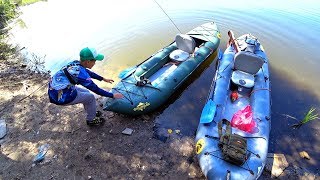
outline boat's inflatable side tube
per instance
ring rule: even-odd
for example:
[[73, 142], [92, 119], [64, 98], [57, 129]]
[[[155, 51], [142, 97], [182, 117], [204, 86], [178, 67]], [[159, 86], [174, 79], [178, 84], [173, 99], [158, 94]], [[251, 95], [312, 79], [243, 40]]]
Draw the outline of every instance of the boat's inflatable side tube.
[[215, 44], [211, 42], [207, 42], [203, 45], [205, 46], [202, 46], [197, 50], [195, 54], [196, 54], [195, 58], [196, 60], [199, 59], [202, 61], [207, 58], [208, 54], [209, 56], [211, 51], [215, 51], [217, 48], [217, 44]]
[[265, 74], [263, 73], [268, 73], [268, 71], [267, 64], [264, 64], [265, 67], [263, 71], [260, 68], [260, 71], [256, 74], [256, 78], [257, 80], [251, 94], [250, 99], [253, 112], [254, 116], [253, 118], [257, 121], [259, 120], [260, 126], [270, 126], [268, 127], [262, 127], [259, 133], [259, 134], [263, 134], [268, 137], [269, 137], [270, 128], [271, 120], [271, 105], [270, 98], [271, 100], [270, 89], [270, 84], [269, 79], [265, 80]]
[[148, 60], [139, 66], [134, 74], [134, 75], [138, 77], [143, 76], [146, 78], [148, 78], [157, 71], [165, 64], [166, 64], [169, 59], [169, 56], [172, 51], [176, 49], [177, 49], [176, 43], [174, 43], [169, 46], [156, 53], [155, 55], [149, 58], [149, 60]]
[[180, 86], [182, 81], [190, 75], [196, 68], [198, 66], [211, 54], [211, 51], [216, 49], [215, 45], [214, 44], [210, 42], [207, 42], [197, 50], [194, 57], [191, 57], [187, 60], [181, 63], [173, 73], [167, 76], [167, 79], [173, 81], [173, 83], [166, 83], [165, 87], [162, 88], [176, 88]]

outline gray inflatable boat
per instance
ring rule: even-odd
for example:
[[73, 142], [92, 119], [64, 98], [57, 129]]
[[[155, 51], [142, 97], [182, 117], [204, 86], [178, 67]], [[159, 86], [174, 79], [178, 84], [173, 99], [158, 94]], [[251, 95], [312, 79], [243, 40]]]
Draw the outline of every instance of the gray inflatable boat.
[[[228, 31], [232, 33], [230, 37], [230, 44], [217, 62], [217, 67], [215, 76], [211, 86], [207, 102], [203, 109], [195, 140], [196, 144], [196, 151], [200, 166], [207, 179], [258, 179], [264, 168], [267, 156], [269, 135], [271, 126], [271, 95], [268, 64], [268, 59], [263, 48], [258, 39], [250, 34], [243, 35], [235, 40], [232, 31]], [[237, 134], [244, 138], [246, 143], [245, 160], [242, 164], [236, 164], [228, 161], [222, 151], [221, 144], [221, 133], [218, 132], [218, 126], [223, 119], [228, 120], [232, 125], [232, 120], [239, 118], [239, 112], [243, 112], [246, 107], [250, 107], [251, 119], [254, 125], [249, 129], [242, 129], [235, 125], [231, 126], [232, 134]], [[226, 132], [226, 126], [222, 126], [222, 132]], [[235, 119], [236, 113], [238, 115]]]

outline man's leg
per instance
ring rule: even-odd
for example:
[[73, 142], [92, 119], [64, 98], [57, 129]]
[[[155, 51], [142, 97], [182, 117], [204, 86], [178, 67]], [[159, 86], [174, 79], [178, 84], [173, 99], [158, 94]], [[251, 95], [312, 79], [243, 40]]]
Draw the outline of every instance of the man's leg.
[[82, 103], [86, 112], [87, 115], [86, 118], [87, 121], [93, 121], [96, 115], [96, 101], [95, 97], [89, 90], [82, 88], [76, 86], [77, 91], [77, 95], [75, 99], [71, 102], [65, 105], [72, 105]]

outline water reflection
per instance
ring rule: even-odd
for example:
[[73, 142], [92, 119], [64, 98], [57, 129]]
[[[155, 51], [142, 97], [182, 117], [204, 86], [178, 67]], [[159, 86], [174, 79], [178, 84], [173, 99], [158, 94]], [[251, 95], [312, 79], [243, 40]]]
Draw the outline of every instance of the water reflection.
[[[289, 162], [299, 166], [297, 167], [307, 167], [314, 171], [319, 173], [319, 164], [320, 157], [317, 155], [320, 151], [319, 141], [320, 142], [319, 134], [320, 126], [320, 120], [314, 120], [304, 125], [299, 129], [294, 129], [290, 126], [302, 120], [306, 112], [312, 107], [317, 107], [319, 112], [319, 101], [314, 93], [304, 87], [297, 87], [296, 85], [289, 81], [287, 75], [277, 72], [272, 66], [270, 73], [271, 74], [272, 90], [272, 127], [270, 137], [270, 141], [269, 152], [280, 152], [286, 154], [286, 159], [287, 157]], [[309, 161], [299, 157], [298, 152], [305, 151], [309, 153], [313, 158]], [[299, 119], [297, 120], [290, 117], [292, 117]]]

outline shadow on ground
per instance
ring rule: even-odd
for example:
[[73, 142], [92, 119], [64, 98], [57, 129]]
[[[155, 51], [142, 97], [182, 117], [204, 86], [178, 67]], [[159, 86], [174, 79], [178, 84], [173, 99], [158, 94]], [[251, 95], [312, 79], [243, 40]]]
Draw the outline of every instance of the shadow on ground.
[[[133, 118], [115, 114], [111, 112], [103, 112], [103, 115], [107, 120], [103, 127], [90, 128], [85, 123], [85, 118], [81, 105], [63, 107], [54, 105], [49, 103], [46, 92], [47, 77], [35, 76], [26, 81], [25, 77], [32, 77], [27, 71], [22, 71], [11, 76], [17, 82], [25, 81], [24, 85], [14, 85], [9, 73], [2, 74], [0, 118], [5, 120], [8, 128], [6, 136], [0, 140], [1, 147], [0, 158], [0, 179], [112, 179], [167, 179], [192, 178], [203, 179], [203, 176], [197, 165], [193, 149], [193, 138], [188, 137], [172, 136], [166, 144], [153, 137], [154, 115]], [[38, 152], [38, 147], [48, 143], [49, 149], [41, 163], [34, 164], [33, 161]], [[126, 127], [134, 130], [132, 135], [128, 136], [121, 133]], [[12, 85], [11, 89], [6, 88]]]

